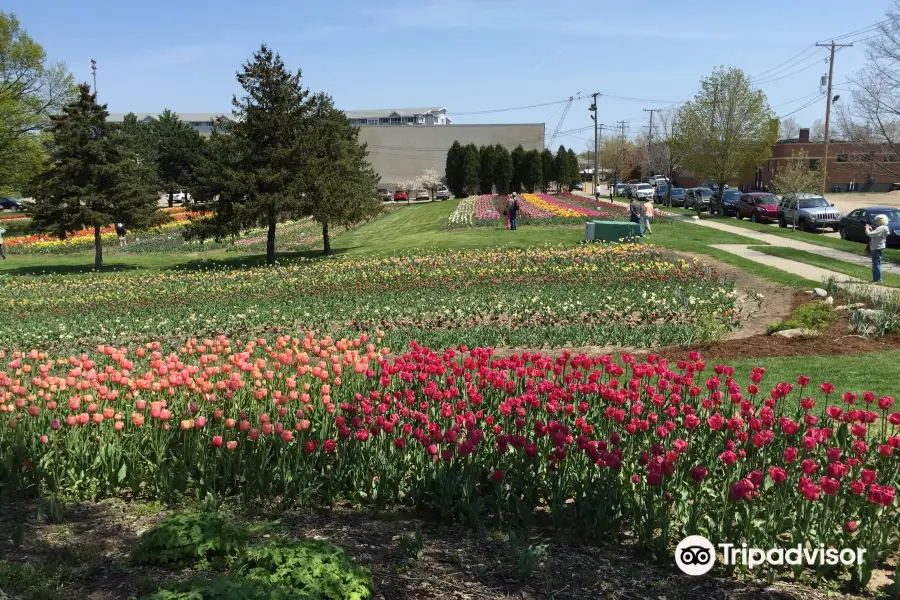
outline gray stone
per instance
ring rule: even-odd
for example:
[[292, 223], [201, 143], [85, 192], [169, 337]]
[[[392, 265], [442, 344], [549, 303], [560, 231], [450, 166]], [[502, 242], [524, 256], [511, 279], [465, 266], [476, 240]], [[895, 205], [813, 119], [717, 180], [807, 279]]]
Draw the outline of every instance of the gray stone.
[[797, 328], [793, 329], [782, 330], [774, 333], [774, 335], [786, 338], [809, 337], [815, 337], [820, 334], [814, 330], [803, 328]]
[[874, 320], [882, 315], [884, 311], [879, 309], [864, 309], [857, 309], [856, 312], [865, 319]]
[[834, 298], [830, 296], [829, 296], [825, 298], [824, 303], [828, 305], [833, 305], [834, 303]]
[[821, 288], [815, 288], [813, 291], [813, 295], [817, 296], [821, 298], [825, 298], [828, 296], [828, 292], [825, 290]]

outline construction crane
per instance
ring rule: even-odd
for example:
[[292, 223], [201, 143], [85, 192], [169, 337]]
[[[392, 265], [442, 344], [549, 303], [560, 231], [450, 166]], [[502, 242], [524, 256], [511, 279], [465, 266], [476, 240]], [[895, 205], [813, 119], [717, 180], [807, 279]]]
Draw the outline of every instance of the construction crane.
[[[560, 118], [552, 135], [547, 146], [548, 148], [552, 149], [555, 140], [561, 129], [561, 127], [568, 113], [575, 98], [575, 96], [570, 96]], [[576, 96], [581, 93], [579, 92]]]

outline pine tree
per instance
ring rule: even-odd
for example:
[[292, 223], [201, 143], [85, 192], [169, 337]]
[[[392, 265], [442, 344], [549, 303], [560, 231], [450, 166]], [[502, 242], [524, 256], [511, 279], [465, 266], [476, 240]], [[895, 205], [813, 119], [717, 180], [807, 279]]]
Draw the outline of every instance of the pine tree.
[[309, 160], [303, 186], [306, 204], [304, 212], [322, 225], [323, 249], [325, 255], [332, 255], [329, 227], [334, 225], [347, 227], [376, 216], [382, 209], [382, 202], [374, 195], [379, 178], [370, 165], [366, 145], [359, 143], [359, 128], [350, 125], [345, 113], [336, 109], [331, 98], [323, 93], [313, 99], [314, 108], [306, 140], [310, 147], [308, 151]]
[[555, 171], [555, 163], [553, 154], [550, 150], [545, 148], [542, 152], [541, 155], [542, 177], [541, 188], [544, 193], [548, 192], [550, 183], [556, 179]]
[[516, 192], [521, 192], [524, 178], [524, 163], [525, 151], [522, 145], [518, 145], [511, 153], [512, 163], [513, 167], [512, 172], [511, 191]]
[[543, 178], [542, 171], [542, 158], [540, 153], [536, 149], [526, 152], [524, 159], [523, 176], [523, 184], [525, 188], [529, 193], [533, 193], [541, 186]]
[[158, 197], [151, 183], [151, 174], [135, 153], [129, 140], [117, 129], [106, 122], [108, 113], [105, 105], [98, 105], [87, 83], [77, 87], [76, 100], [63, 108], [62, 114], [53, 117], [46, 149], [49, 157], [45, 171], [34, 180], [30, 193], [35, 199], [31, 212], [33, 226], [40, 231], [51, 232], [63, 239], [67, 234], [88, 227], [94, 230], [95, 269], [103, 267], [101, 227], [120, 222], [130, 229], [141, 229], [165, 222], [165, 216], [158, 209]]
[[496, 144], [493, 151], [495, 162], [495, 166], [493, 175], [494, 185], [498, 194], [505, 195], [509, 193], [513, 174], [513, 165], [512, 158], [509, 151], [502, 144]]
[[195, 178], [201, 153], [202, 138], [199, 133], [186, 123], [180, 120], [177, 114], [167, 108], [159, 117], [148, 124], [146, 133], [155, 165], [160, 187], [168, 196], [168, 205], [172, 208], [174, 192], [187, 188]]
[[453, 193], [455, 197], [460, 198], [465, 196], [465, 177], [462, 169], [463, 163], [463, 148], [458, 141], [454, 141], [449, 150], [448, 150], [445, 169], [445, 175], [447, 182], [448, 189]]
[[496, 163], [495, 148], [489, 145], [480, 147], [479, 152], [481, 161], [480, 170], [480, 179], [479, 192], [482, 194], [492, 194], [494, 183], [494, 172]]
[[577, 184], [581, 182], [581, 177], [578, 158], [574, 150], [570, 148], [567, 152], [567, 189], [570, 191]]
[[274, 265], [276, 228], [279, 222], [304, 215], [302, 184], [308, 160], [305, 154], [309, 148], [304, 139], [310, 112], [309, 91], [301, 86], [302, 72], [290, 73], [280, 56], [263, 44], [236, 76], [246, 95], [232, 99], [234, 120], [226, 128], [231, 138], [228, 143], [233, 154], [229, 172], [223, 174], [226, 192], [230, 199], [232, 227], [247, 228], [264, 225], [267, 229], [266, 262]]
[[554, 173], [556, 177], [557, 191], [561, 191], [567, 185], [568, 171], [568, 155], [564, 146], [560, 144], [554, 159]]
[[480, 181], [481, 162], [478, 149], [473, 142], [464, 147], [462, 165], [462, 171], [464, 178], [465, 195], [472, 195], [478, 192]]

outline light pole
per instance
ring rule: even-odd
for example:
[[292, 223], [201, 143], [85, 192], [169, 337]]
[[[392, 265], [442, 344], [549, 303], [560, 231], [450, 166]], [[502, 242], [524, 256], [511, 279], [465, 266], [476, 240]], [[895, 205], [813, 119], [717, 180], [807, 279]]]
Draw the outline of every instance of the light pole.
[[97, 92], [97, 79], [96, 81], [97, 64], [96, 60], [90, 58], [90, 64], [92, 72], [93, 77], [93, 81], [94, 93], [96, 96]]

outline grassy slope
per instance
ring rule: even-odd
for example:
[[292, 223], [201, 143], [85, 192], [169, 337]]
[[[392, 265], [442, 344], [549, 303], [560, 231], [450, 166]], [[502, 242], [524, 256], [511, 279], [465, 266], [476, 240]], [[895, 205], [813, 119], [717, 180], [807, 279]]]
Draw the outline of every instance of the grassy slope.
[[[763, 246], [756, 249], [764, 253], [816, 266], [845, 274], [859, 279], [863, 281], [870, 281], [872, 274], [871, 268], [835, 260], [809, 252], [788, 248], [769, 246]], [[884, 273], [883, 282], [890, 287], [900, 287], [900, 276], [888, 273]]]

